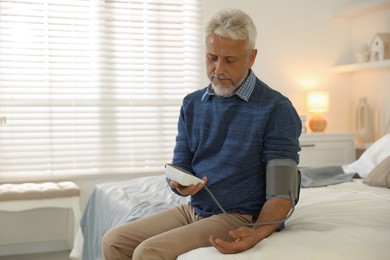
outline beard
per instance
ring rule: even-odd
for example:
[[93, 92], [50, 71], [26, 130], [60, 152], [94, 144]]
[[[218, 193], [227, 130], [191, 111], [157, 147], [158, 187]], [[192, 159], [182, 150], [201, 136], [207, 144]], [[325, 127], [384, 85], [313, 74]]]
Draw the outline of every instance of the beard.
[[[219, 97], [229, 97], [234, 95], [246, 78], [248, 74], [244, 74], [244, 75], [238, 82], [234, 83], [232, 79], [223, 75], [219, 75], [214, 73], [211, 73], [209, 77], [211, 81], [211, 86], [215, 94]], [[231, 86], [227, 87], [225, 87], [218, 85], [213, 84], [212, 81], [215, 77], [215, 79], [229, 80], [232, 84]]]
[[211, 86], [215, 94], [219, 97], [229, 97], [235, 94], [237, 87], [234, 85], [231, 86], [226, 88], [227, 87], [223, 87], [215, 85], [212, 83], [211, 82]]

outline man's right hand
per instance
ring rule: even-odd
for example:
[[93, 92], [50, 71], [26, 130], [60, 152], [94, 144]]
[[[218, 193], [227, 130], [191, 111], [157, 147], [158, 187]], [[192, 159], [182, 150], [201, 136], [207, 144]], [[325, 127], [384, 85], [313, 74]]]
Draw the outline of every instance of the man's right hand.
[[201, 179], [205, 182], [201, 183], [199, 183], [195, 185], [184, 186], [175, 181], [171, 181], [170, 183], [170, 187], [173, 189], [176, 189], [182, 196], [186, 196], [190, 195], [193, 196], [199, 192], [205, 185], [207, 182], [207, 178], [206, 176]]

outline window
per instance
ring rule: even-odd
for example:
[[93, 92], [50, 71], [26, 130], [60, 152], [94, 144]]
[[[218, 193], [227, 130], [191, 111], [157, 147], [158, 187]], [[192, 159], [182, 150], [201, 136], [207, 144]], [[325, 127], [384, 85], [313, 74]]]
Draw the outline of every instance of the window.
[[0, 123], [0, 179], [6, 179], [43, 177], [48, 178], [77, 175], [153, 172], [161, 172], [165, 163], [171, 161], [176, 133], [177, 120], [183, 95], [201, 87], [202, 57], [199, 2], [195, 0], [54, 0], [0, 0]]

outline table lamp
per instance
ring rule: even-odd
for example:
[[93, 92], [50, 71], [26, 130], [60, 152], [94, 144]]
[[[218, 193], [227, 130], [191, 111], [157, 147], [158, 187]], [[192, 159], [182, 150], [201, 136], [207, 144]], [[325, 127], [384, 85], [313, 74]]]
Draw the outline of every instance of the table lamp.
[[308, 112], [314, 113], [314, 115], [310, 118], [309, 123], [309, 128], [314, 132], [321, 132], [325, 130], [327, 123], [326, 119], [323, 115], [323, 113], [328, 111], [329, 107], [329, 93], [325, 91], [314, 91], [312, 92], [308, 92], [307, 95], [307, 106]]

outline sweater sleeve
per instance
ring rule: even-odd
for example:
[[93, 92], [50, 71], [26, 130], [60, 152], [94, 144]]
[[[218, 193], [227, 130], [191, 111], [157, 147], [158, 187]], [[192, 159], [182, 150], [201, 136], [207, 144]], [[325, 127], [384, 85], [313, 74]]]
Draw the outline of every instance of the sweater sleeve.
[[[178, 131], [176, 138], [176, 142], [173, 155], [172, 164], [176, 165], [190, 172], [193, 172], [192, 169], [191, 165], [193, 154], [190, 150], [189, 145], [187, 133], [185, 123], [185, 119], [184, 106], [182, 106], [180, 112], [177, 129]], [[173, 192], [180, 196], [182, 196], [181, 194], [174, 189], [172, 189]], [[167, 177], [167, 180], [168, 185], [170, 181]]]
[[300, 151], [299, 138], [302, 128], [301, 121], [296, 111], [289, 100], [285, 99], [275, 104], [271, 112], [266, 128], [263, 146], [264, 147], [263, 154], [263, 161], [266, 162], [272, 159], [279, 158], [289, 158], [295, 160], [298, 165], [299, 161], [299, 156], [298, 152]]
[[193, 172], [191, 164], [192, 162], [193, 154], [190, 149], [186, 126], [185, 110], [184, 105], [181, 108], [180, 113], [177, 130], [178, 130], [176, 138], [176, 142], [174, 150], [172, 163], [190, 172]]

